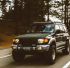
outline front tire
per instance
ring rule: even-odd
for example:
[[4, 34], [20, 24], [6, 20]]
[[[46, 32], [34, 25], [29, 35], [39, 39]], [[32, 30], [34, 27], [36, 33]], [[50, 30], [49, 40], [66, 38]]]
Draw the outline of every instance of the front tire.
[[18, 62], [22, 62], [24, 60], [25, 56], [25, 54], [23, 54], [22, 50], [18, 51], [17, 50], [13, 50], [12, 52], [12, 56], [15, 61]]
[[48, 57], [47, 55], [48, 59], [48, 63], [50, 64], [54, 64], [56, 59], [56, 46], [54, 45], [52, 45], [49, 50], [48, 53]]

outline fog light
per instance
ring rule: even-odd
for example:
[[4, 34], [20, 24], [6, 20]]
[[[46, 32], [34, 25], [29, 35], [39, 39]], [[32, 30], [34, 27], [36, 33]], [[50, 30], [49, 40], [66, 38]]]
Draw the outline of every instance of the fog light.
[[18, 48], [15, 46], [11, 48], [16, 49]]
[[18, 49], [21, 49], [21, 47], [18, 47]]
[[42, 50], [42, 47], [40, 46], [36, 48], [39, 50]]

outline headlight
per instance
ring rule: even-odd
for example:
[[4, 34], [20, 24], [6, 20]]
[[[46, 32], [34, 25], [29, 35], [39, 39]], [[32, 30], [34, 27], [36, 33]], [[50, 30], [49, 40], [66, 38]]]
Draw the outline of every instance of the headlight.
[[44, 40], [42, 39], [38, 39], [38, 43], [43, 43]]
[[19, 39], [13, 39], [14, 44], [15, 43], [19, 43]]
[[47, 43], [48, 41], [48, 39], [46, 38], [42, 39], [38, 39], [38, 43], [42, 43], [40, 44], [44, 43]]

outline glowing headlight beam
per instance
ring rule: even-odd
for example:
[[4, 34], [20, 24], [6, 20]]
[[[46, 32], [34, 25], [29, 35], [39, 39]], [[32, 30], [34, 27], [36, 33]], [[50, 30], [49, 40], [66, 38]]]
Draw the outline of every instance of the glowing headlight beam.
[[47, 43], [48, 41], [48, 39], [46, 38], [42, 39], [38, 39], [38, 43]]

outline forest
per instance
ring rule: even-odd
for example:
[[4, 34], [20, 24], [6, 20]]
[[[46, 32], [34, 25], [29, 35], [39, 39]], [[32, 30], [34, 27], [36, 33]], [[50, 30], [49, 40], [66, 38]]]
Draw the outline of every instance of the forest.
[[70, 23], [69, 25], [70, 19], [69, 21], [70, 11], [69, 13], [70, 9], [70, 1], [68, 0], [0, 0], [0, 31], [1, 33], [5, 33], [16, 34], [16, 35], [25, 33], [25, 32], [33, 22], [37, 22], [37, 21], [41, 22], [44, 21], [42, 22], [52, 21], [51, 18], [53, 19], [53, 16], [56, 20], [56, 22], [60, 21], [61, 23], [65, 23], [66, 27], [67, 25], [68, 30], [70, 29], [69, 27]]

